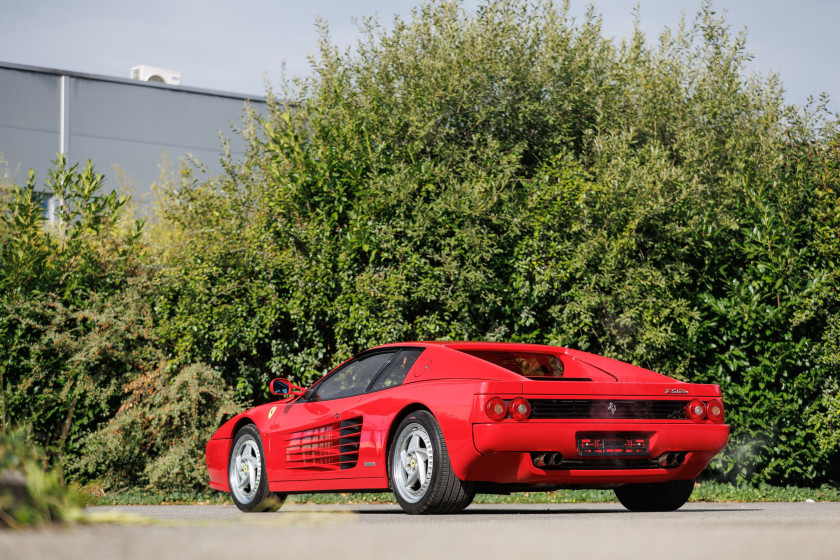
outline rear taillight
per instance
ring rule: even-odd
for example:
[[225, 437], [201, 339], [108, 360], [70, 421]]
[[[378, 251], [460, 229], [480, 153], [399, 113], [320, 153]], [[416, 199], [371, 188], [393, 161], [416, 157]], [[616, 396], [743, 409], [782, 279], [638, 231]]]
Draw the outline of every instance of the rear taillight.
[[720, 423], [724, 421], [724, 412], [722, 403], [717, 399], [709, 401], [706, 405], [706, 410], [707, 416], [710, 421]]
[[484, 407], [486, 415], [493, 421], [499, 421], [509, 417], [518, 421], [524, 421], [531, 415], [531, 406], [527, 399], [521, 397], [517, 397], [509, 401], [505, 400], [500, 397], [491, 397], [486, 403]]
[[688, 403], [687, 408], [687, 412], [690, 419], [694, 421], [699, 422], [705, 419], [706, 415], [706, 407], [704, 403], [698, 399], [694, 399]]
[[485, 406], [485, 412], [490, 419], [496, 421], [502, 420], [507, 415], [508, 409], [504, 400], [499, 397], [492, 397], [487, 402]]
[[517, 397], [510, 401], [508, 408], [509, 415], [515, 420], [520, 421], [526, 420], [530, 416], [531, 410], [530, 403], [525, 399], [521, 397]]

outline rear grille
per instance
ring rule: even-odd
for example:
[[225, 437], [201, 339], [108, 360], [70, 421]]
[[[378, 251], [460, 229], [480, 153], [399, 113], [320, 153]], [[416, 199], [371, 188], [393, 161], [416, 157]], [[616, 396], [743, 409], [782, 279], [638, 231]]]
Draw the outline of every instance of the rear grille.
[[621, 470], [652, 469], [663, 468], [656, 460], [647, 458], [609, 458], [593, 459], [563, 459], [559, 464], [540, 467], [543, 470]]
[[687, 401], [665, 400], [620, 400], [598, 399], [528, 399], [532, 409], [530, 419], [665, 419], [682, 420], [687, 418], [686, 411]]

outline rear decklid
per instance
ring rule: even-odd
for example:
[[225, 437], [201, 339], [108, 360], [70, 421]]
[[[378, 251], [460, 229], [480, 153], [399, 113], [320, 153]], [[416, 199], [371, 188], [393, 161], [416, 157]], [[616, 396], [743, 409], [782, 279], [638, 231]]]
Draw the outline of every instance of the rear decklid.
[[522, 382], [522, 394], [536, 397], [561, 396], [571, 395], [591, 398], [629, 396], [647, 397], [661, 399], [686, 399], [694, 397], [721, 397], [719, 385], [686, 383], [677, 381], [653, 383], [633, 382], [560, 381], [544, 379], [527, 379]]

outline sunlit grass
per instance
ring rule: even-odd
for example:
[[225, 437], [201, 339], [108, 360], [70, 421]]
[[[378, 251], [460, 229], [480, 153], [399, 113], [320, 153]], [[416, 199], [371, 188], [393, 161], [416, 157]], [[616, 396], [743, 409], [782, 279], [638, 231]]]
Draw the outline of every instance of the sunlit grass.
[[[690, 502], [796, 502], [809, 500], [818, 501], [840, 501], [840, 487], [827, 485], [817, 488], [783, 487], [764, 485], [756, 487], [707, 482], [697, 483], [691, 497]], [[163, 492], [146, 489], [132, 489], [119, 492], [87, 494], [88, 505], [154, 505], [177, 504], [205, 504], [212, 505], [233, 504], [228, 494], [214, 491], [198, 492]], [[495, 495], [481, 494], [476, 496], [475, 503], [491, 504], [594, 503], [616, 502], [616, 498], [612, 490], [585, 489], [581, 490], [560, 490], [553, 492], [522, 492], [509, 495]], [[393, 493], [309, 493], [290, 496], [289, 503], [310, 504], [372, 504], [395, 503]]]

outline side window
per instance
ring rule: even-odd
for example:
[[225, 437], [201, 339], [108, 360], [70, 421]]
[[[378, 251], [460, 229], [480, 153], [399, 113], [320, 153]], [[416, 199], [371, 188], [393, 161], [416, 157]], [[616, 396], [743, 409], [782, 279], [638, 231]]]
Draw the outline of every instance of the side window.
[[382, 373], [376, 380], [370, 390], [372, 392], [382, 390], [402, 384], [407, 374], [417, 359], [424, 350], [421, 348], [403, 350], [390, 362]]
[[311, 400], [317, 401], [337, 399], [354, 396], [362, 394], [385, 363], [393, 356], [394, 352], [378, 353], [353, 360], [318, 384], [315, 395]]

